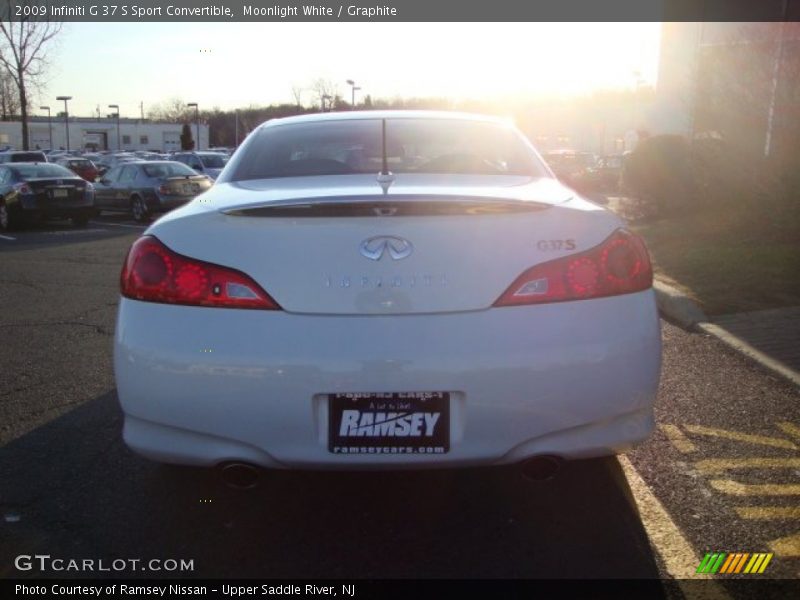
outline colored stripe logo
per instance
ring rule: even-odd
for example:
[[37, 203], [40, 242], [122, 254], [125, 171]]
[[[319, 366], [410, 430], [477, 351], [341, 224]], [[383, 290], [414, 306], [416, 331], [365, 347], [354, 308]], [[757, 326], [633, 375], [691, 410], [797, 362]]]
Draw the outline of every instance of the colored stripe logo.
[[697, 569], [696, 573], [711, 574], [737, 574], [741, 573], [748, 574], [762, 574], [773, 557], [773, 553], [728, 553], [720, 552], [718, 553], [706, 553], [703, 559]]

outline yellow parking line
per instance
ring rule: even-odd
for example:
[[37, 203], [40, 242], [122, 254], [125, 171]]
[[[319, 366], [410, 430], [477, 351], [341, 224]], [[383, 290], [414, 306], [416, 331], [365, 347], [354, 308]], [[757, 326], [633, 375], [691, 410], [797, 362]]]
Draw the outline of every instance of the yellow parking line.
[[800, 495], [800, 484], [745, 484], [731, 480], [711, 480], [710, 485], [717, 490], [726, 494], [738, 496], [781, 496]]
[[[792, 535], [784, 537], [768, 542], [769, 545], [773, 552], [783, 558], [786, 557], [800, 557], [800, 532]], [[761, 573], [765, 567], [763, 563], [760, 571]], [[767, 561], [772, 557], [768, 557]]]
[[704, 473], [722, 472], [727, 470], [753, 468], [768, 468], [772, 469], [783, 468], [800, 468], [800, 457], [793, 457], [791, 458], [738, 458], [706, 459], [695, 462], [694, 465], [696, 469]]
[[792, 442], [787, 439], [764, 436], [748, 434], [721, 429], [709, 428], [697, 425], [684, 425], [684, 429], [694, 434], [724, 438], [742, 442], [769, 446], [795, 450], [797, 450], [797, 446]]
[[658, 426], [679, 452], [683, 453], [689, 453], [693, 452], [697, 449], [692, 442], [682, 433], [678, 426], [669, 424], [662, 424]]
[[748, 507], [735, 507], [735, 510], [741, 519], [756, 520], [781, 520], [800, 519], [800, 507], [777, 507], [773, 506], [769, 507], [750, 506]]
[[[662, 505], [625, 456], [619, 456], [618, 460], [626, 478], [650, 543], [661, 558], [669, 575], [678, 581], [678, 585], [691, 584], [690, 579], [713, 579], [713, 575], [696, 573], [700, 558]], [[720, 584], [710, 580], [704, 589], [707, 593], [707, 598], [723, 600], [731, 598]]]
[[800, 439], [800, 427], [789, 422], [782, 422], [778, 423], [778, 427], [785, 432], [791, 435]]

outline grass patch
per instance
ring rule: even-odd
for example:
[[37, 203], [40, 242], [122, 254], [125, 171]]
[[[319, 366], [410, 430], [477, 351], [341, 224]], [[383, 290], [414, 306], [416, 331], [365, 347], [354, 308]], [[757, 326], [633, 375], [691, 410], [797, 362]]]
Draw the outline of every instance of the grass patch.
[[645, 238], [653, 259], [657, 276], [676, 282], [700, 302], [707, 314], [714, 315], [800, 305], [800, 228], [798, 224], [798, 209], [779, 214], [765, 210], [713, 211], [678, 216], [631, 227]]

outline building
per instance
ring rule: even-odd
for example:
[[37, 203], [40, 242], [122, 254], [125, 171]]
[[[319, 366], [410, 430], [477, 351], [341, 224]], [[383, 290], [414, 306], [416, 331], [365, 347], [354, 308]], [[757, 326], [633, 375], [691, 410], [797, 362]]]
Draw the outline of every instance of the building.
[[532, 102], [519, 111], [517, 123], [540, 152], [547, 152], [568, 149], [599, 154], [617, 154], [634, 149], [639, 138], [639, 131], [649, 131], [649, 120], [653, 105], [653, 90], [648, 86], [638, 86], [634, 89], [599, 91], [587, 96], [571, 98], [556, 98]]
[[[180, 138], [183, 124], [156, 122], [145, 119], [119, 119], [119, 137], [117, 119], [112, 117], [104, 119], [75, 117], [69, 117], [69, 142], [63, 117], [53, 116], [52, 121], [46, 117], [36, 116], [29, 118], [29, 148], [50, 149], [52, 136], [52, 148], [57, 149], [64, 148], [86, 150], [142, 150], [169, 151], [181, 149]], [[18, 149], [23, 148], [21, 134], [22, 130], [20, 121], [0, 122], [0, 146]], [[199, 149], [207, 149], [209, 145], [209, 125], [200, 124], [199, 129], [200, 142]], [[193, 139], [197, 138], [197, 124], [190, 123]]]
[[728, 141], [742, 153], [765, 156], [796, 153], [797, 139], [800, 134], [800, 111], [796, 100], [800, 91], [800, 24], [792, 22], [782, 23], [665, 23], [662, 28], [661, 52], [656, 98], [656, 118], [653, 124], [653, 133], [674, 133], [690, 138], [714, 138]]
[[703, 23], [676, 22], [678, 23], [663, 23], [661, 27], [661, 39], [654, 111], [650, 125], [653, 134], [674, 134], [690, 137], [692, 132], [698, 63], [698, 51], [703, 27]]

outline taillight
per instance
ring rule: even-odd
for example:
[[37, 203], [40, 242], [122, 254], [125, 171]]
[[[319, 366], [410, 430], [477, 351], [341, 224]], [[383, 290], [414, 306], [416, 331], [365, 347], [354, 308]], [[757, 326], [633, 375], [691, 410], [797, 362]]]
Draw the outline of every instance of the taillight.
[[280, 310], [279, 306], [256, 282], [246, 275], [236, 270], [189, 258], [175, 253], [153, 236], [143, 236], [134, 243], [129, 251], [121, 273], [121, 292], [123, 296], [138, 300], [165, 303], [214, 307], [245, 308], [272, 310]]
[[14, 186], [17, 191], [22, 194], [29, 194], [33, 193], [32, 188], [26, 183], [22, 183]]
[[169, 195], [173, 192], [168, 184], [161, 184], [158, 188], [158, 193], [162, 194], [163, 195]]
[[509, 306], [585, 299], [625, 294], [648, 289], [652, 284], [652, 269], [647, 250], [641, 238], [620, 228], [598, 246], [584, 252], [564, 257], [538, 265], [526, 271], [512, 283], [493, 306]]

